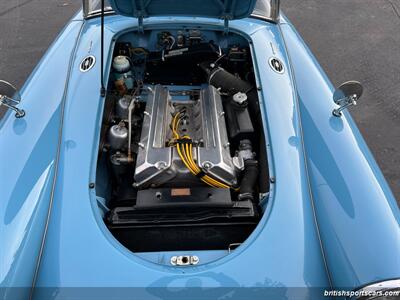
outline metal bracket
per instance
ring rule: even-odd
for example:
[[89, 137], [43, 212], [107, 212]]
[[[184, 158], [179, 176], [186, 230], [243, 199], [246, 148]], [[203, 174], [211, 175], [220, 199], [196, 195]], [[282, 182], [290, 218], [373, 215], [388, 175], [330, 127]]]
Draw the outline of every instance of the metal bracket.
[[177, 266], [184, 266], [197, 265], [199, 262], [199, 257], [194, 255], [192, 256], [186, 255], [182, 255], [184, 256], [172, 256], [170, 261], [172, 265]]
[[3, 105], [14, 111], [15, 111], [15, 116], [16, 118], [20, 118], [24, 117], [26, 113], [25, 112], [24, 110], [20, 109], [15, 105], [19, 105], [19, 101], [15, 100], [4, 95], [0, 95], [0, 106]]
[[226, 36], [229, 32], [229, 16], [225, 16], [223, 17], [224, 21], [224, 33]]
[[138, 15], [138, 32], [140, 33], [144, 33], [144, 24], [143, 26], [144, 19], [142, 13], [139, 17]]
[[356, 94], [337, 100], [336, 103], [336, 104], [340, 106], [340, 107], [333, 110], [332, 113], [335, 117], [341, 117], [342, 115], [342, 111], [348, 107], [354, 105], [354, 106], [357, 105], [357, 100], [358, 98]]
[[241, 245], [243, 243], [231, 243], [233, 244], [229, 244], [228, 249], [228, 253], [230, 253], [235, 249]]

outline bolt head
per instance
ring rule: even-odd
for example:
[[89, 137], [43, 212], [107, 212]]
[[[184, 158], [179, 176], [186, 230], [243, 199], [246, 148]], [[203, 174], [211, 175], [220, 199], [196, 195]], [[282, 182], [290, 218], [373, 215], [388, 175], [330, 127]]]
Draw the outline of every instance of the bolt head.
[[211, 164], [210, 162], [207, 162], [203, 163], [203, 168], [208, 169], [210, 169], [212, 165]]
[[156, 165], [157, 169], [161, 170], [166, 169], [167, 165], [167, 163], [163, 161], [159, 161]]

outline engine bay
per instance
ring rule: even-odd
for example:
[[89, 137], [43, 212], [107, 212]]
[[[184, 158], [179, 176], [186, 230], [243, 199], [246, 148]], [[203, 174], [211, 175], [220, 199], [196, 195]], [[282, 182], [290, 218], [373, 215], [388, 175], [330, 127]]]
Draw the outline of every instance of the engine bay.
[[118, 241], [133, 252], [144, 252], [190, 250], [210, 250], [231, 249], [232, 245], [239, 245], [251, 234], [263, 214], [259, 201], [269, 192], [269, 178], [266, 148], [250, 46], [248, 41], [238, 34], [192, 28], [181, 28], [172, 30], [147, 30], [143, 33], [129, 32], [119, 37], [115, 44], [104, 108], [97, 168], [96, 191], [107, 227]]

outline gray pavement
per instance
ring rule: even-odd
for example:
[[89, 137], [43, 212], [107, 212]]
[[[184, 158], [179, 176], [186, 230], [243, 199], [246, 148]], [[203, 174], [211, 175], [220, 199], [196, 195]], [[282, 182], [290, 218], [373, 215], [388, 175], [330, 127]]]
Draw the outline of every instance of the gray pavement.
[[[366, 89], [359, 106], [351, 109], [352, 114], [372, 151], [400, 204], [400, 0], [286, 0], [282, 0], [282, 7], [284, 12], [294, 24], [334, 84], [338, 85], [342, 82], [353, 79], [361, 81]], [[0, 2], [0, 78], [13, 82], [20, 88], [41, 57], [63, 26], [80, 7], [82, 0], [9, 0]]]
[[81, 6], [82, 0], [4, 0], [0, 2], [0, 78], [14, 83], [17, 87], [21, 87], [47, 49], [68, 20], [76, 13]]

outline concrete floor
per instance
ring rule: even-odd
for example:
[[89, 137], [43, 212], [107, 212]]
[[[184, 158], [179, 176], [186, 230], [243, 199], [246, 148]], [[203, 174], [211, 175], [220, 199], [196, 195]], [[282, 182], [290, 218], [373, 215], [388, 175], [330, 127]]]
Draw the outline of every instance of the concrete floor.
[[[284, 12], [294, 24], [313, 52], [332, 81], [336, 85], [348, 80], [358, 80], [363, 83], [365, 91], [359, 106], [351, 109], [352, 114], [390, 184], [394, 194], [400, 205], [400, 0], [337, 0], [333, 1], [315, 0], [282, 0], [282, 7]], [[66, 22], [81, 7], [81, 0], [9, 0], [0, 2], [0, 78], [14, 83], [20, 88], [43, 54]]]

